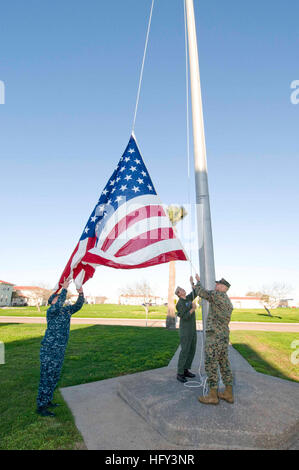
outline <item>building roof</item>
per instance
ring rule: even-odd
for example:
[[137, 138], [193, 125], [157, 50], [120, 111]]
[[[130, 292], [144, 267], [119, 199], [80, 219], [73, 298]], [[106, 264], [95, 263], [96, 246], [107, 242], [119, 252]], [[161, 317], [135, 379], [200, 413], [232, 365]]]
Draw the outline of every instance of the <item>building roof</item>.
[[0, 279], [0, 284], [4, 284], [14, 286], [14, 284], [1, 280]]
[[120, 297], [135, 298], [133, 297], [138, 298], [142, 297], [141, 298], [147, 297], [154, 298], [162, 298], [162, 297], [149, 294], [121, 294]]
[[46, 291], [47, 289], [37, 286], [14, 286], [14, 290], [26, 290], [30, 291], [35, 290], [44, 290]]
[[258, 297], [247, 296], [243, 297], [229, 297], [230, 299], [235, 300], [260, 300], [258, 301], [262, 300]]

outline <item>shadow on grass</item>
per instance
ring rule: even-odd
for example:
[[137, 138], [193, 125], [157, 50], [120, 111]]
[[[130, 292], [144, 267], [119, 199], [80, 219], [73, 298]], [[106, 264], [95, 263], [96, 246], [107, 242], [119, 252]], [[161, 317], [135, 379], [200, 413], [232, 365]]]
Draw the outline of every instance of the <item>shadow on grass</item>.
[[[56, 419], [42, 418], [36, 414], [36, 398], [39, 381], [40, 367], [39, 354], [41, 342], [46, 325], [26, 324], [0, 324], [11, 327], [6, 332], [2, 329], [1, 340], [5, 342], [5, 364], [0, 366], [0, 418], [1, 422], [0, 435], [0, 448], [20, 450], [25, 449], [70, 449], [82, 441], [76, 428], [70, 411], [66, 405], [55, 410]], [[65, 387], [104, 379], [154, 368], [166, 366], [177, 349], [179, 341], [178, 333], [169, 331], [164, 328], [151, 328], [116, 326], [96, 325], [91, 326], [75, 325], [71, 330], [60, 381], [57, 387]], [[64, 401], [59, 391], [56, 390], [54, 400], [64, 405]]]
[[[114, 377], [120, 375], [138, 372], [144, 370], [166, 366], [177, 349], [179, 342], [178, 331], [169, 331], [164, 328], [149, 328], [128, 326], [95, 325], [91, 326], [81, 325], [73, 325], [71, 329], [59, 386], [66, 386]], [[26, 372], [35, 373], [36, 378], [39, 374], [39, 351], [46, 325], [7, 323], [0, 326], [6, 326], [21, 327], [30, 337], [9, 342], [6, 343], [7, 362], [6, 366], [12, 369], [15, 381]], [[41, 335], [32, 337], [31, 331], [38, 331], [40, 327]], [[14, 335], [20, 334], [16, 328]]]
[[275, 318], [282, 319], [282, 317], [278, 316], [271, 315], [271, 316], [267, 314], [258, 314], [256, 315], [261, 316], [269, 318]]
[[293, 379], [289, 376], [282, 372], [280, 369], [276, 368], [262, 357], [262, 356], [249, 346], [243, 343], [233, 343], [232, 345], [249, 363], [256, 371], [264, 374], [269, 375], [293, 382], [298, 382], [298, 380]]

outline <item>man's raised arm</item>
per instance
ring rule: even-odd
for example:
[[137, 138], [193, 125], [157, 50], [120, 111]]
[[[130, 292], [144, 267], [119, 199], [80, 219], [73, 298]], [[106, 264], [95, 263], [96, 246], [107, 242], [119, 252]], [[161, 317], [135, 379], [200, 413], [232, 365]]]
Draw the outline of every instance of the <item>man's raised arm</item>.
[[84, 295], [82, 287], [81, 288], [77, 290], [77, 291], [79, 295], [77, 300], [75, 304], [69, 307], [69, 312], [71, 316], [81, 309], [84, 303]]
[[227, 309], [227, 305], [226, 300], [223, 293], [221, 292], [217, 292], [217, 290], [207, 290], [202, 287], [200, 283], [200, 279], [197, 273], [195, 277], [196, 277], [197, 283], [194, 288], [197, 295], [202, 298], [210, 302], [215, 304], [220, 310], [225, 310]]

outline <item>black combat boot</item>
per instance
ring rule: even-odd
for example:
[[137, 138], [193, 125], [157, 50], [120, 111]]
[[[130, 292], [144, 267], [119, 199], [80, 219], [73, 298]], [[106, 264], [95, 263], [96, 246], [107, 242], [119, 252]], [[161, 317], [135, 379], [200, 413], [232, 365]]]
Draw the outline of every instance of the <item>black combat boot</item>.
[[183, 383], [187, 382], [187, 381], [186, 377], [182, 374], [177, 374], [177, 380], [178, 380]]
[[50, 401], [47, 405], [47, 408], [55, 408], [61, 406], [60, 404], [54, 403]]
[[184, 376], [190, 378], [194, 378], [196, 375], [192, 373], [187, 369], [185, 369], [184, 372]]
[[39, 415], [45, 417], [55, 417], [55, 414], [52, 412], [48, 410], [46, 406], [42, 407], [40, 407], [36, 410]]

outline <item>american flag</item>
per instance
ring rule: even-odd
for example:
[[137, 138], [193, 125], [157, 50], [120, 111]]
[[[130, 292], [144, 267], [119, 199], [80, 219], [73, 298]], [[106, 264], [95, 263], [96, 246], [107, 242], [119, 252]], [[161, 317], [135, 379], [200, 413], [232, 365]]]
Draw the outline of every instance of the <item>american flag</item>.
[[116, 168], [105, 187], [84, 229], [80, 239], [73, 252], [59, 280], [57, 288], [62, 284], [65, 279], [74, 279], [77, 289], [92, 277], [98, 265], [103, 265], [118, 269], [131, 269], [142, 268], [164, 263], [174, 260], [181, 260], [186, 261], [188, 258], [180, 241], [176, 237], [168, 216], [166, 215], [143, 160], [137, 145], [135, 136], [133, 133], [128, 144]]

